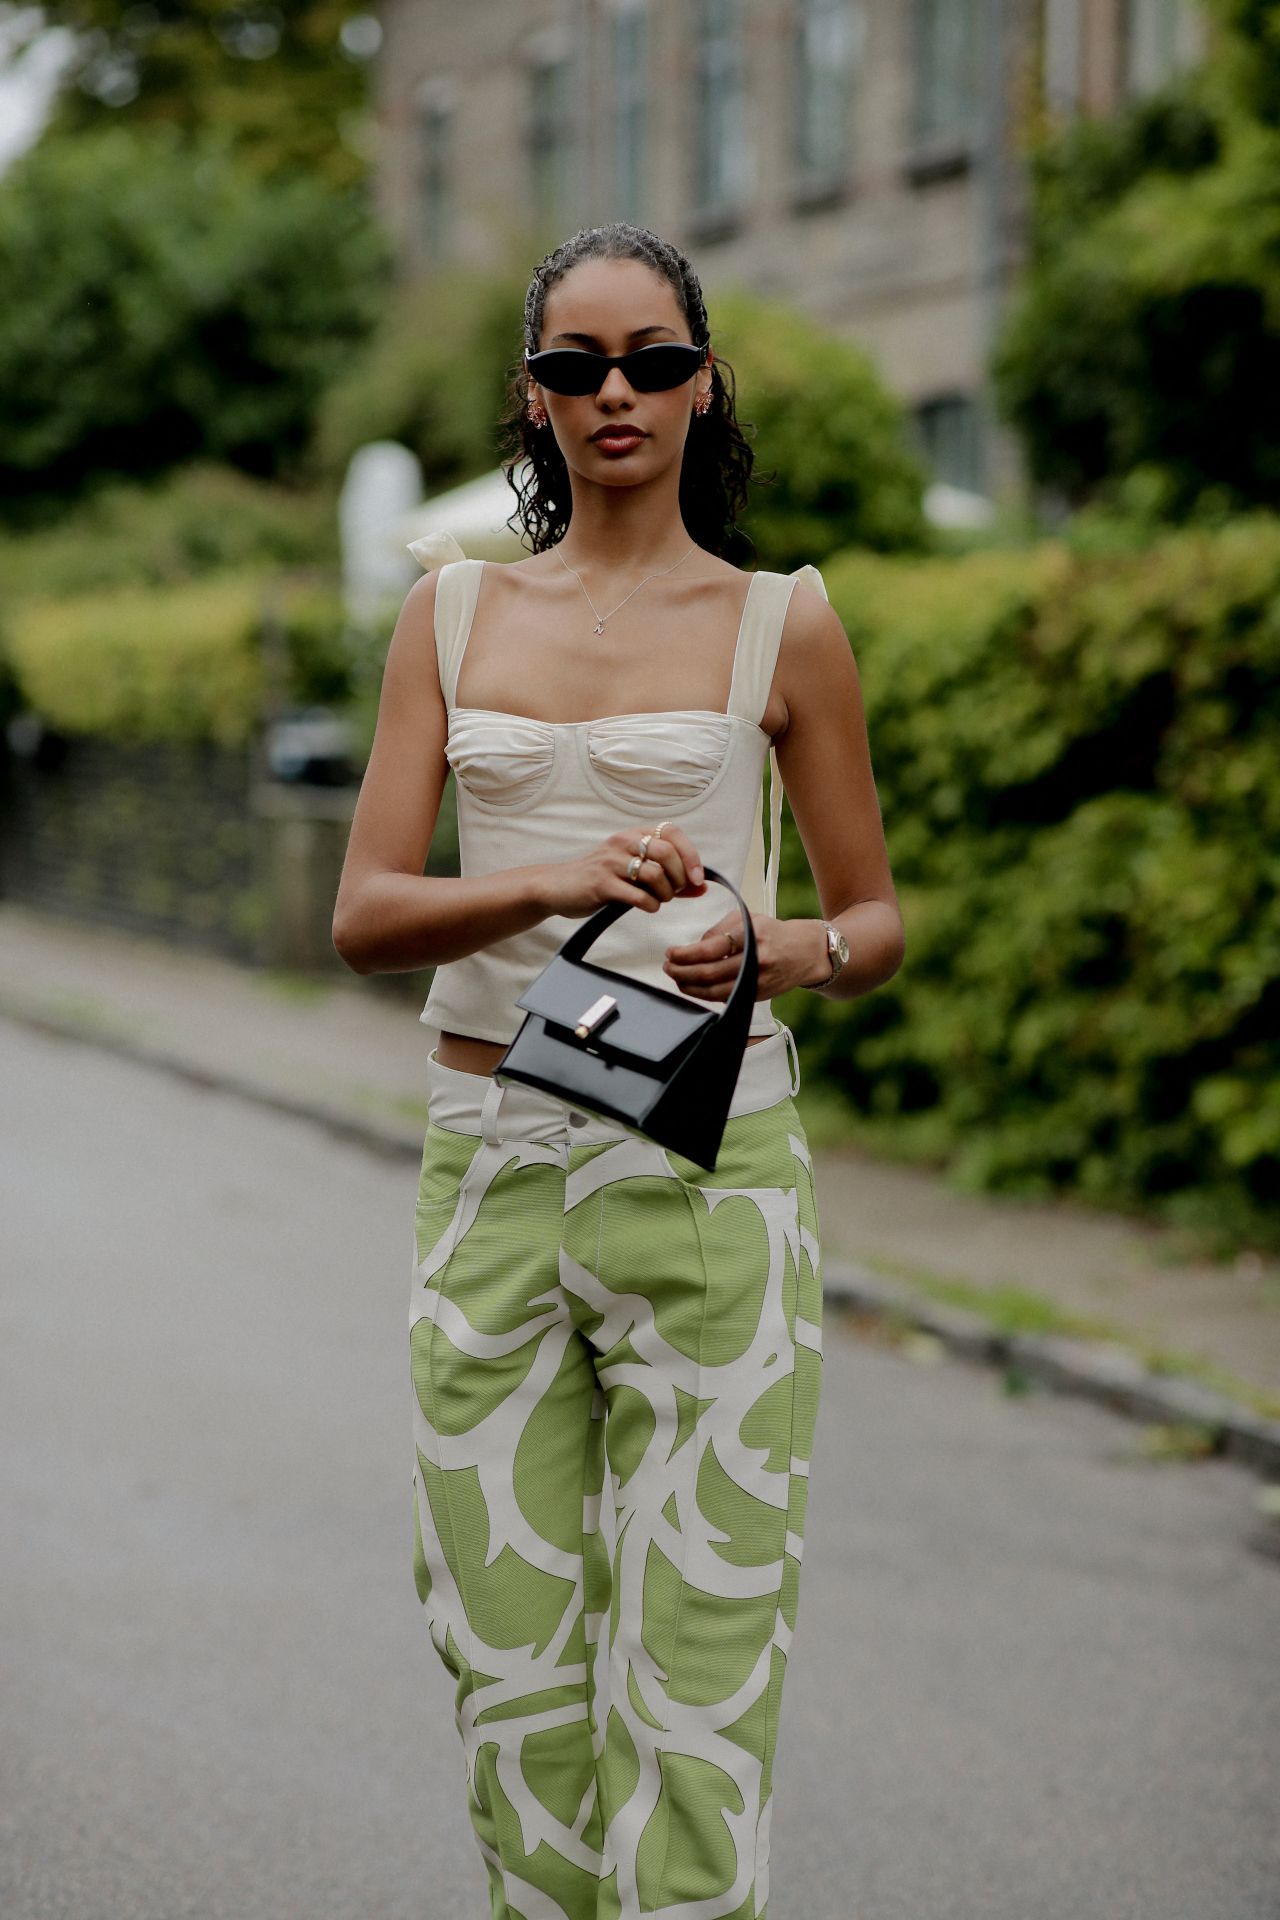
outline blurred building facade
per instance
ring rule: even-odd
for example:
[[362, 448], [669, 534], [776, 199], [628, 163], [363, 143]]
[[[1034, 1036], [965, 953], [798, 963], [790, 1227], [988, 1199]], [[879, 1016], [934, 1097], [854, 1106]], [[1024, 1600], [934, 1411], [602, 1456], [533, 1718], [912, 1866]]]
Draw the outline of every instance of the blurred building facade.
[[994, 419], [986, 376], [990, 345], [1024, 257], [1027, 210], [1024, 131], [1041, 107], [1059, 115], [1103, 112], [1200, 57], [1204, 28], [1195, 0], [471, 0], [384, 0], [377, 80], [380, 210], [395, 238], [404, 274], [538, 258], [579, 226], [622, 218], [656, 229], [691, 253], [711, 307], [720, 278], [789, 300], [869, 350], [887, 383], [908, 407], [915, 437], [938, 481], [1006, 498], [1022, 487], [1016, 448]]

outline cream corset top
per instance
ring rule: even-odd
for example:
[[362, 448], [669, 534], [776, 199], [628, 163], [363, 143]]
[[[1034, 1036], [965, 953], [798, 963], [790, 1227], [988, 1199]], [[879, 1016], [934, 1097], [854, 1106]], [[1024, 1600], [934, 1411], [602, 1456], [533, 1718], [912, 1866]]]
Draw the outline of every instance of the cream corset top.
[[713, 786], [724, 765], [733, 726], [745, 724], [728, 713], [688, 710], [619, 714], [582, 722], [554, 723], [489, 709], [452, 707], [445, 753], [457, 779], [471, 797], [488, 807], [511, 809], [532, 805], [550, 782], [560, 753], [606, 797], [642, 813], [656, 805], [661, 809], [692, 804]]
[[[782, 783], [763, 721], [788, 602], [798, 579], [826, 594], [818, 569], [807, 565], [788, 575], [763, 569], [751, 575], [741, 611], [726, 710], [680, 709], [622, 712], [582, 721], [549, 721], [518, 713], [457, 704], [457, 686], [486, 563], [466, 556], [451, 535], [436, 532], [409, 543], [421, 566], [441, 569], [435, 604], [435, 635], [440, 684], [448, 715], [445, 755], [458, 788], [459, 849], [464, 875], [570, 854], [617, 826], [660, 817], [688, 817], [713, 864], [735, 877], [744, 871], [756, 909], [775, 912]], [[457, 981], [494, 963], [494, 952], [533, 965], [538, 944], [556, 930], [550, 922], [515, 940], [439, 968], [437, 977]], [[769, 842], [767, 871], [760, 809], [761, 777], [769, 760]]]

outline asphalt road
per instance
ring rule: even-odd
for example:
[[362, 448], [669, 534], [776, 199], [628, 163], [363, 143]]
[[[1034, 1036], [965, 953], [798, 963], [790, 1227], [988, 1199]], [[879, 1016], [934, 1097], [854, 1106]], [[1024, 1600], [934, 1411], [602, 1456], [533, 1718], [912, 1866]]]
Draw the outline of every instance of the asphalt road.
[[[481, 1861], [467, 1821], [450, 1681], [430, 1643], [412, 1584], [407, 1322], [414, 1168], [335, 1141], [315, 1128], [86, 1047], [0, 1024], [0, 1413], [5, 1576], [0, 1594], [0, 1916], [23, 1920], [480, 1920], [489, 1907]], [[1138, 1455], [1139, 1428], [1080, 1401], [1005, 1393], [995, 1374], [865, 1343], [830, 1308], [802, 1590], [777, 1756], [770, 1920], [1274, 1920], [1280, 1911], [1280, 1562], [1261, 1549], [1256, 1477], [1223, 1461], [1155, 1465]]]

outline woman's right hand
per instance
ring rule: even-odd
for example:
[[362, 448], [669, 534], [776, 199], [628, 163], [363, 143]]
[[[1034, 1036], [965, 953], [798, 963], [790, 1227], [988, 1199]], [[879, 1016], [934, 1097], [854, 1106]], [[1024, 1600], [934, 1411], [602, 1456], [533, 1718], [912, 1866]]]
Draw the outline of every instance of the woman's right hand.
[[[543, 894], [548, 914], [581, 919], [609, 902], [619, 901], [655, 913], [665, 901], [677, 896], [700, 897], [707, 887], [698, 850], [681, 828], [664, 820], [660, 837], [651, 826], [614, 832], [576, 860], [547, 863], [542, 870]], [[648, 835], [647, 853], [632, 883], [625, 876], [634, 857], [640, 853], [640, 841]]]

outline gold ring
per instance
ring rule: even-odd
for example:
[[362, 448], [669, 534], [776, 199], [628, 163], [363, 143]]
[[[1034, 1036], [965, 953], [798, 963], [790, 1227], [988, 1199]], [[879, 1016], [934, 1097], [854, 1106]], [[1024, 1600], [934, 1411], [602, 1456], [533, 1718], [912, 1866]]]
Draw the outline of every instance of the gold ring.
[[633, 855], [628, 866], [626, 876], [627, 880], [632, 883], [636, 882], [639, 870], [643, 863], [639, 855]]
[[732, 954], [736, 951], [736, 937], [731, 930], [726, 930], [726, 936], [729, 942], [729, 946], [727, 952], [726, 957]]
[[648, 857], [648, 847], [652, 838], [656, 837], [656, 833], [647, 833], [641, 837], [639, 845], [639, 852], [642, 860]]
[[662, 821], [653, 831], [654, 837], [662, 837], [663, 831], [666, 826], [671, 823], [668, 821]]

